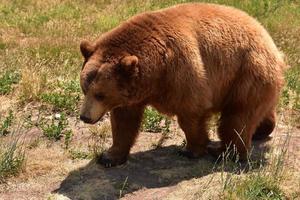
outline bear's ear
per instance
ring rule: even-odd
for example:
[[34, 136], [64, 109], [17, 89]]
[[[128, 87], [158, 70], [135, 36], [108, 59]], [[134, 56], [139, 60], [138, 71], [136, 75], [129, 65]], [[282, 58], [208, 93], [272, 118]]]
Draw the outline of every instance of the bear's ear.
[[128, 73], [137, 73], [138, 71], [137, 64], [138, 66], [138, 60], [137, 56], [133, 55], [129, 56], [127, 56], [123, 57], [120, 61], [120, 63], [123, 69], [124, 70]]
[[83, 40], [80, 44], [80, 49], [82, 54], [85, 59], [88, 59], [93, 53], [95, 49], [95, 48], [91, 43], [86, 40]]

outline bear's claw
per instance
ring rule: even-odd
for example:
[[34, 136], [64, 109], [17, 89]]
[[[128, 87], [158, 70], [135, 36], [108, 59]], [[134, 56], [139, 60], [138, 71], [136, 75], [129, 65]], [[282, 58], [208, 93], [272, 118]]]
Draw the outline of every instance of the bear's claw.
[[101, 154], [97, 159], [97, 163], [102, 165], [106, 168], [108, 168], [123, 164], [127, 161], [127, 158], [118, 159], [114, 159], [110, 158], [110, 156], [105, 152]]

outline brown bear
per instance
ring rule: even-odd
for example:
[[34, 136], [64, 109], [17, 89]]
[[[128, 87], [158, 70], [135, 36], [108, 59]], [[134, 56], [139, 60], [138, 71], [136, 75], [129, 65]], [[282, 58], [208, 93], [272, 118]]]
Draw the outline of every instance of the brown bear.
[[151, 105], [160, 112], [172, 116], [177, 116], [178, 122], [186, 137], [186, 146], [182, 153], [189, 157], [198, 157], [204, 154], [209, 140], [206, 125], [211, 115], [215, 113], [220, 113], [218, 132], [222, 144], [221, 151], [230, 146], [235, 147], [242, 158], [246, 158], [251, 145], [252, 137], [265, 138], [273, 131], [275, 124], [275, 108], [283, 83], [283, 72], [285, 64], [281, 55], [267, 31], [254, 19], [245, 13], [235, 8], [212, 4], [198, 3], [188, 3], [157, 11], [143, 13], [131, 18], [112, 30], [104, 34], [95, 42], [81, 41], [80, 48], [85, 60], [82, 69], [80, 79], [83, 92], [85, 96], [80, 117], [85, 123], [96, 123], [106, 112], [110, 112], [110, 116], [112, 128], [113, 144], [111, 148], [100, 156], [99, 162], [106, 166], [112, 166], [124, 163], [138, 134], [144, 110], [147, 105]]

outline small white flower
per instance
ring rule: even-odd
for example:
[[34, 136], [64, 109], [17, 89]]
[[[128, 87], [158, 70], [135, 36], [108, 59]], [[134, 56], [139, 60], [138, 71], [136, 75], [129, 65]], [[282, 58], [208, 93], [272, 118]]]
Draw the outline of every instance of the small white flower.
[[61, 114], [57, 113], [56, 115], [55, 113], [55, 119], [60, 119], [61, 118]]

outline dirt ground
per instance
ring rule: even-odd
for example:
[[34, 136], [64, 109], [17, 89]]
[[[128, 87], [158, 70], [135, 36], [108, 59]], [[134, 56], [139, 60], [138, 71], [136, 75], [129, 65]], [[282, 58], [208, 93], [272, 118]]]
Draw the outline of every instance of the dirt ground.
[[[131, 152], [130, 158], [126, 164], [112, 168], [104, 168], [91, 159], [72, 159], [61, 143], [57, 142], [50, 142], [43, 137], [40, 129], [32, 128], [22, 135], [24, 142], [32, 147], [26, 150], [27, 154], [26, 165], [24, 170], [19, 177], [10, 179], [4, 184], [0, 185], [0, 200], [49, 199], [80, 199], [84, 200], [115, 199], [121, 197], [126, 200], [153, 199], [218, 199], [222, 188], [222, 176], [226, 173], [237, 173], [232, 169], [221, 169], [217, 166], [216, 159], [208, 155], [196, 160], [190, 160], [179, 156], [178, 151], [183, 144], [184, 138], [182, 132], [175, 124], [160, 148], [155, 146], [162, 136], [162, 133], [148, 133], [142, 132]], [[295, 185], [300, 187], [300, 175], [298, 166], [300, 165], [300, 130], [296, 127], [288, 127], [282, 122], [277, 127], [268, 141], [254, 142], [253, 159], [260, 159], [263, 151], [263, 157], [267, 157], [270, 151], [279, 151], [284, 144], [288, 147], [287, 166], [290, 171], [288, 181], [292, 181], [292, 184], [288, 183], [283, 186], [288, 190], [295, 191]], [[70, 147], [86, 150], [91, 141], [89, 129], [82, 123], [73, 119], [74, 135]], [[109, 146], [111, 142], [110, 137], [105, 145]], [[38, 143], [34, 148], [32, 143]]]

